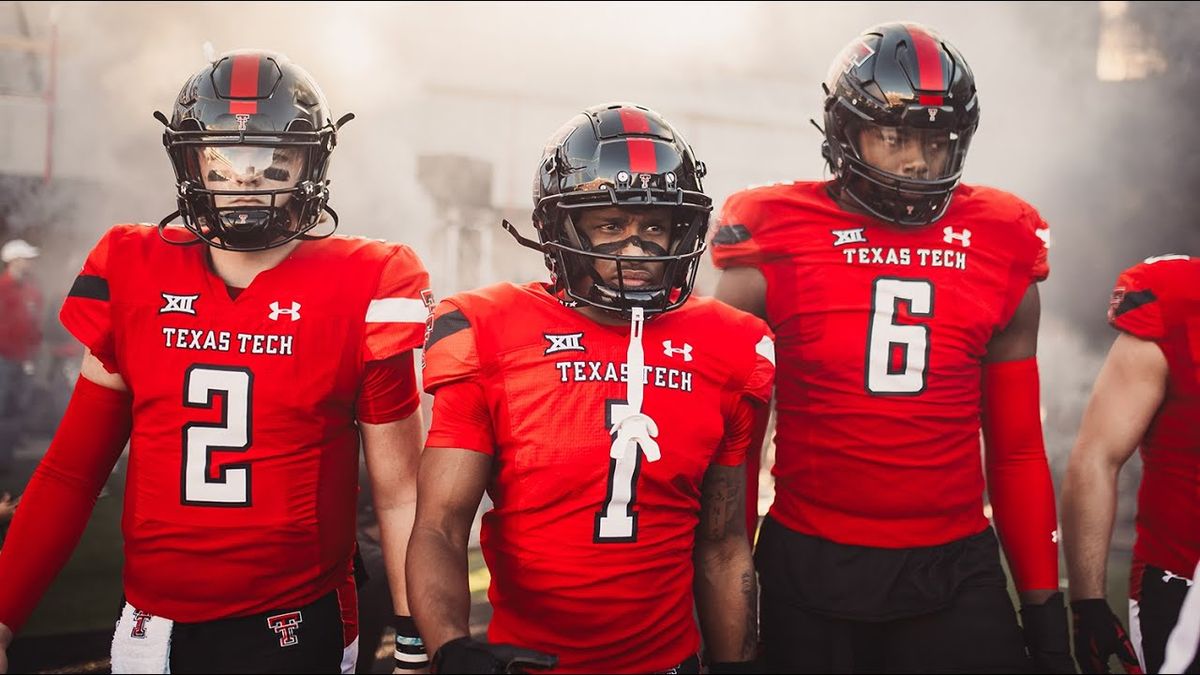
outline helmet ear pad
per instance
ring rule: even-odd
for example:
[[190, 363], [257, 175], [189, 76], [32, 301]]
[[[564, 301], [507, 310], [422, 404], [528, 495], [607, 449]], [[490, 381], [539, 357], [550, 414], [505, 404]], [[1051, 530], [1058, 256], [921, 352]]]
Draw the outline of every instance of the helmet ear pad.
[[[690, 296], [704, 246], [712, 200], [704, 194], [701, 180], [706, 170], [676, 130], [654, 111], [630, 104], [617, 103], [591, 107], [571, 119], [552, 136], [544, 150], [534, 176], [534, 222], [557, 295], [569, 304], [585, 304], [627, 315], [636, 306], [651, 314], [677, 308]], [[605, 207], [646, 208], [670, 208], [672, 227], [669, 246], [643, 247], [643, 252], [655, 251], [649, 256], [621, 256], [611, 243], [595, 247], [575, 226], [578, 211]], [[595, 264], [602, 260], [624, 265], [666, 264], [666, 275], [661, 287], [608, 287], [595, 271]]]
[[[868, 29], [844, 48], [831, 67], [825, 85], [823, 154], [833, 174], [836, 191], [851, 203], [875, 217], [903, 226], [924, 226], [941, 218], [948, 208], [954, 192], [960, 182], [967, 152], [979, 120], [979, 104], [973, 75], [961, 53], [931, 30], [915, 23], [888, 23]], [[948, 139], [942, 171], [917, 178], [872, 163], [862, 152], [855, 130], [872, 127], [892, 128], [905, 137], [936, 137]]]
[[[337, 226], [337, 216], [328, 206], [329, 192], [326, 174], [339, 126], [353, 116], [346, 115], [335, 125], [320, 86], [302, 69], [279, 54], [262, 51], [240, 51], [223, 55], [191, 77], [177, 97], [170, 120], [160, 114], [156, 115], [165, 125], [163, 141], [175, 172], [178, 211], [162, 220], [161, 228], [177, 216], [196, 239], [218, 248], [245, 251], [273, 248], [299, 238], [312, 239], [331, 235]], [[287, 148], [303, 156], [303, 165], [294, 181], [269, 187], [236, 190], [207, 180], [201, 173], [198, 152], [238, 146], [261, 148]], [[271, 167], [259, 169], [266, 182], [284, 183]], [[256, 204], [231, 205], [232, 197], [257, 197]], [[312, 234], [313, 229], [331, 219], [332, 227], [320, 236]], [[164, 236], [169, 242], [180, 243], [177, 237]]]

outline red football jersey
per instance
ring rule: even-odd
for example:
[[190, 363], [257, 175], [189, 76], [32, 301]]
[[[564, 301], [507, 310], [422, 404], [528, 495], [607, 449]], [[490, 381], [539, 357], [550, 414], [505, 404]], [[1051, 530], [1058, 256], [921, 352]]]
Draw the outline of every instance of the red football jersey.
[[960, 185], [944, 218], [924, 228], [902, 228], [841, 210], [827, 192], [827, 183], [796, 182], [743, 191], [728, 198], [712, 243], [713, 260], [719, 268], [754, 267], [765, 276], [767, 319], [778, 339], [778, 375], [774, 518], [791, 529], [839, 543], [887, 548], [934, 546], [973, 534], [988, 526], [982, 510], [983, 480], [980, 450], [981, 359], [993, 334], [1007, 325], [1030, 284], [1047, 277], [1046, 224], [1030, 206], [1004, 191]]
[[285, 261], [260, 275], [234, 300], [208, 262], [206, 245], [179, 246], [163, 242], [154, 226], [120, 225], [110, 230], [90, 254], [60, 313], [63, 324], [103, 362], [109, 371], [121, 374], [133, 395], [133, 422], [123, 518], [125, 549], [124, 583], [126, 598], [137, 608], [181, 622], [198, 622], [305, 604], [335, 588], [349, 573], [354, 543], [358, 453], [355, 407], [366, 365], [420, 347], [430, 303], [428, 276], [413, 251], [401, 245], [341, 236], [301, 243]]
[[489, 595], [493, 610], [488, 639], [558, 654], [560, 672], [646, 672], [666, 670], [696, 653], [700, 641], [693, 614], [692, 561], [703, 477], [710, 464], [741, 465], [749, 442], [748, 430], [732, 439], [728, 428], [740, 407], [768, 401], [774, 372], [772, 336], [763, 321], [711, 299], [692, 298], [681, 308], [650, 318], [644, 325], [644, 411], [657, 423], [658, 459], [650, 451], [629, 452], [612, 459], [610, 429], [626, 410], [626, 376], [630, 326], [604, 326], [561, 304], [542, 284], [504, 284], [452, 297], [438, 306], [427, 345], [424, 384], [429, 393], [465, 382], [477, 387], [488, 414], [474, 429], [448, 422], [435, 413], [426, 447], [464, 448], [492, 455], [494, 463], [489, 492], [495, 507], [484, 515], [481, 544], [492, 578]]
[[1183, 256], [1164, 256], [1150, 259], [1123, 272], [1117, 280], [1109, 310], [1109, 319], [1113, 326], [1136, 337], [1157, 343], [1165, 356], [1170, 370], [1166, 395], [1140, 445], [1143, 467], [1136, 522], [1137, 536], [1134, 552], [1136, 559], [1185, 577], [1190, 575], [1200, 560], [1200, 422], [1200, 322], [1200, 259]]

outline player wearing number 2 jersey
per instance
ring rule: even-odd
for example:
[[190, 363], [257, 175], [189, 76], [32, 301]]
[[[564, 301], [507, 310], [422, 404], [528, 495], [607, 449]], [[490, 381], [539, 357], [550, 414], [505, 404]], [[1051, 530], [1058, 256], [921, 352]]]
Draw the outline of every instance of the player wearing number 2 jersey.
[[[764, 322], [710, 299], [689, 297], [709, 216], [709, 200], [701, 191], [702, 168], [683, 139], [656, 113], [629, 104], [593, 107], [570, 121], [550, 142], [539, 166], [534, 220], [541, 242], [521, 241], [545, 254], [557, 283], [495, 286], [450, 297], [436, 309], [426, 347], [425, 388], [435, 396], [433, 423], [422, 460], [418, 514], [407, 566], [415, 616], [440, 672], [508, 672], [508, 666], [549, 666], [556, 655], [559, 672], [699, 672], [696, 606], [714, 673], [755, 656], [754, 574], [744, 523], [744, 458], [756, 416], [769, 399], [773, 373], [773, 340]], [[483, 517], [481, 546], [491, 573], [489, 646], [468, 639], [466, 552], [468, 530], [485, 488], [495, 504]]]
[[955, 48], [916, 24], [888, 24], [863, 32], [835, 62], [826, 85], [825, 152], [836, 178], [829, 182], [797, 182], [744, 191], [727, 199], [713, 242], [713, 260], [723, 271], [716, 296], [767, 319], [778, 339], [776, 494], [755, 552], [762, 586], [764, 651], [768, 665], [783, 672], [903, 670], [935, 672], [1018, 671], [1026, 668], [1022, 638], [1007, 592], [994, 536], [984, 514], [980, 429], [985, 437], [988, 483], [997, 527], [1023, 600], [1026, 643], [1041, 670], [1070, 670], [1064, 608], [1059, 594], [1053, 493], [1042, 444], [1035, 353], [1039, 307], [1036, 283], [1047, 277], [1046, 225], [1031, 206], [1002, 191], [959, 184], [962, 164], [979, 116], [973, 76]]
[[337, 133], [319, 88], [302, 70], [276, 54], [241, 52], [219, 58], [186, 85], [165, 134], [169, 152], [177, 167], [184, 226], [114, 226], [93, 249], [62, 308], [61, 322], [89, 349], [75, 394], [47, 455], [33, 477], [0, 558], [0, 622], [17, 630], [71, 552], [99, 491], [128, 440], [130, 449], [124, 508], [124, 605], [113, 642], [113, 672], [337, 672], [355, 666], [357, 610], [352, 574], [360, 435], [372, 470], [389, 564], [400, 568], [413, 513], [393, 504], [413, 492], [420, 428], [412, 350], [419, 346], [428, 312], [428, 277], [417, 257], [405, 246], [349, 237], [310, 235], [326, 206], [325, 168]]

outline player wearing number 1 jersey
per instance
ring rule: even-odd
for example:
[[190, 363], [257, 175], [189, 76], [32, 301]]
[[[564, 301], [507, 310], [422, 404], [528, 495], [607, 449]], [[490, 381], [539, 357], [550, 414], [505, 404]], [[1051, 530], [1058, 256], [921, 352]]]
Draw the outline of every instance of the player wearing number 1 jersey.
[[[772, 335], [761, 320], [712, 300], [690, 297], [711, 205], [700, 186], [703, 167], [677, 132], [654, 112], [629, 104], [593, 107], [569, 121], [547, 146], [536, 177], [534, 222], [541, 242], [519, 239], [544, 254], [556, 283], [495, 286], [451, 297], [437, 307], [426, 347], [425, 386], [435, 397], [432, 427], [421, 466], [419, 511], [407, 562], [414, 612], [439, 672], [512, 672], [508, 667], [550, 666], [555, 655], [559, 672], [699, 672], [696, 607], [713, 671], [754, 658], [756, 639], [754, 572], [744, 522], [744, 458], [757, 414], [769, 398], [774, 368]], [[485, 488], [495, 504], [483, 517], [481, 546], [491, 573], [489, 644], [474, 642], [468, 636], [467, 535]]]
[[830, 182], [797, 182], [744, 191], [727, 199], [713, 242], [713, 259], [723, 271], [716, 296], [768, 319], [778, 339], [776, 496], [759, 538], [756, 560], [762, 587], [762, 633], [767, 665], [781, 672], [875, 671], [964, 672], [1024, 671], [1022, 636], [1006, 590], [995, 537], [984, 514], [980, 429], [985, 439], [987, 482], [999, 534], [1022, 596], [1026, 644], [1040, 671], [1071, 671], [1064, 610], [1058, 588], [1054, 498], [1041, 438], [1035, 353], [1039, 307], [1036, 283], [1047, 277], [1047, 225], [1030, 206], [1006, 192], [958, 183], [979, 112], [973, 76], [958, 51], [920, 25], [895, 23], [867, 30], [836, 59], [826, 85], [824, 152], [836, 176]]
[[317, 233], [328, 196], [325, 173], [337, 131], [320, 90], [306, 73], [280, 55], [242, 51], [217, 59], [185, 85], [165, 133], [168, 152], [176, 167], [184, 226], [117, 225], [94, 247], [61, 310], [62, 323], [89, 349], [75, 393], [50, 449], [32, 479], [0, 557], [0, 616], [6, 641], [18, 629], [75, 546], [96, 497], [128, 440], [130, 449], [123, 518], [125, 603], [113, 637], [113, 672], [351, 672], [355, 662], [357, 609], [352, 573], [360, 435], [373, 479], [388, 563], [400, 569], [414, 511], [396, 504], [412, 500], [420, 430], [412, 350], [419, 346], [429, 310], [428, 276], [412, 251], [403, 245]]

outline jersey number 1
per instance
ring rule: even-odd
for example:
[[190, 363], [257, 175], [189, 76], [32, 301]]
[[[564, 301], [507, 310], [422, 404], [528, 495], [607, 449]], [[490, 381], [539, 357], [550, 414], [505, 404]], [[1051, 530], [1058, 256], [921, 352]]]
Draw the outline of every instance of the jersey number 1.
[[866, 389], [872, 394], [891, 395], [915, 395], [925, 390], [930, 347], [928, 325], [896, 324], [896, 317], [902, 303], [906, 305], [908, 315], [914, 317], [931, 317], [933, 313], [933, 285], [927, 280], [910, 280], [882, 277], [873, 281], [872, 302], [867, 339]]
[[[637, 484], [643, 452], [639, 449], [627, 452], [619, 459], [609, 459], [605, 501], [595, 516], [594, 543], [637, 542], [638, 515], [634, 508]], [[620, 419], [627, 413], [628, 405], [625, 400], [607, 400], [605, 430], [611, 430], [614, 419]]]
[[215, 394], [221, 397], [221, 422], [217, 424], [205, 423], [187, 423], [183, 428], [182, 503], [190, 505], [223, 506], [237, 507], [250, 505], [250, 464], [221, 464], [217, 478], [212, 475], [212, 451], [237, 452], [248, 450], [251, 444], [251, 399], [253, 376], [249, 369], [195, 364], [189, 367], [185, 375], [183, 406], [191, 408], [213, 409]]

